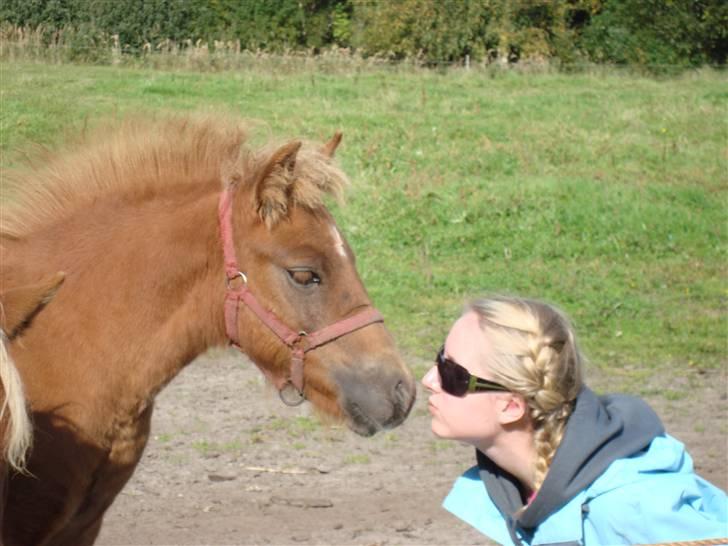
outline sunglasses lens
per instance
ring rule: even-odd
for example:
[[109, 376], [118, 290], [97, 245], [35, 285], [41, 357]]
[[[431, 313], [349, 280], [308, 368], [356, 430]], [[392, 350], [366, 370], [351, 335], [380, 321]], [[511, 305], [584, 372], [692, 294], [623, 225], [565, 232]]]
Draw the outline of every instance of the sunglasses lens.
[[470, 374], [465, 368], [449, 359], [444, 357], [443, 351], [439, 352], [437, 359], [438, 370], [440, 377], [441, 388], [446, 392], [454, 396], [464, 396], [467, 392], [470, 378]]

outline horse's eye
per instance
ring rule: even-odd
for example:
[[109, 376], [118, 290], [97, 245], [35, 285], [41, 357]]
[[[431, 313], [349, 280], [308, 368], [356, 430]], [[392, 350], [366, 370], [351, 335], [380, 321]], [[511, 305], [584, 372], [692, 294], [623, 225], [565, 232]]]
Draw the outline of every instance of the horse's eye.
[[320, 284], [321, 280], [319, 276], [314, 272], [310, 270], [300, 269], [302, 270], [297, 270], [288, 270], [288, 273], [291, 279], [297, 284], [303, 286], [308, 286], [316, 284]]

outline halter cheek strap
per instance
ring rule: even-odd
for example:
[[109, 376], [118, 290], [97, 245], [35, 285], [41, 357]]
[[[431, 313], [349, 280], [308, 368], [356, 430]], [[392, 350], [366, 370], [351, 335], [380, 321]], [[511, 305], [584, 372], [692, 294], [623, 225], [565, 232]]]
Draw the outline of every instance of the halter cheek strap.
[[[238, 267], [233, 241], [232, 224], [232, 189], [229, 185], [221, 194], [218, 209], [227, 285], [224, 307], [226, 333], [232, 345], [241, 350], [238, 327], [238, 317], [240, 302], [244, 303], [260, 320], [291, 349], [291, 362], [288, 377], [277, 377], [267, 370], [258, 366], [269, 380], [276, 385], [284, 402], [295, 406], [304, 400], [304, 367], [305, 353], [342, 336], [377, 322], [384, 322], [381, 314], [375, 309], [370, 307], [350, 317], [336, 322], [310, 334], [303, 331], [295, 331], [280, 320], [274, 313], [263, 306], [249, 289], [246, 276]], [[236, 278], [242, 281], [237, 288], [232, 285], [236, 283]], [[297, 391], [292, 397], [288, 391], [293, 388]]]

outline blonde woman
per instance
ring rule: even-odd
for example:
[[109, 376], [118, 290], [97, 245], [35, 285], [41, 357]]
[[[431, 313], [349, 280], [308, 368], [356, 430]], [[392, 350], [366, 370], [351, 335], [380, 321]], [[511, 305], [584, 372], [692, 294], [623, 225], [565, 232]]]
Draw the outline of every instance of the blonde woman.
[[494, 297], [473, 302], [455, 323], [437, 357], [437, 362], [421, 381], [430, 394], [431, 429], [437, 436], [469, 443], [476, 448], [477, 464], [458, 479], [444, 502], [445, 508], [500, 544], [531, 545], [546, 544], [600, 546], [728, 537], [726, 494], [693, 473], [692, 462], [681, 443], [666, 434], [658, 417], [643, 400], [625, 395], [598, 396], [582, 383], [582, 360], [570, 323], [560, 311], [543, 302], [514, 298]]

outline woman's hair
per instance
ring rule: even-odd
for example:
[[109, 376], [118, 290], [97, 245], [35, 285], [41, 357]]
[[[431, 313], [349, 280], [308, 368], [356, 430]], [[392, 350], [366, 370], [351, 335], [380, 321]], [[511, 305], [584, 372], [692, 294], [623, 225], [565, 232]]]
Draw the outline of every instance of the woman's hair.
[[474, 301], [467, 307], [478, 315], [481, 327], [494, 346], [494, 356], [488, 361], [487, 366], [494, 380], [523, 396], [527, 402], [534, 429], [534, 440], [537, 457], [534, 472], [535, 490], [539, 489], [544, 479], [564, 432], [566, 423], [573, 409], [575, 400], [582, 385], [582, 357], [576, 343], [574, 332], [567, 317], [559, 310], [549, 304], [534, 300], [511, 297], [496, 296]]

